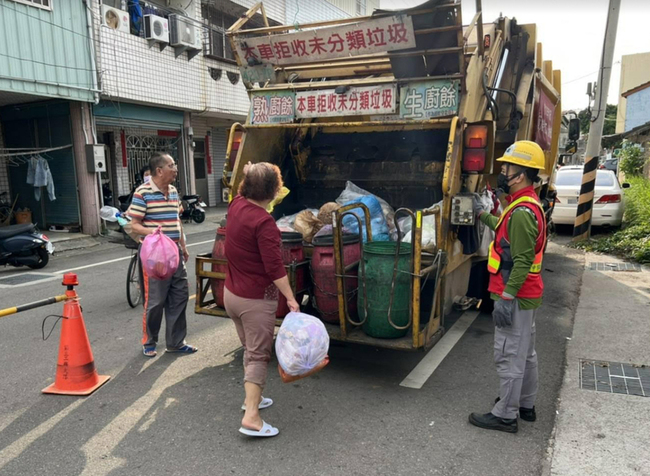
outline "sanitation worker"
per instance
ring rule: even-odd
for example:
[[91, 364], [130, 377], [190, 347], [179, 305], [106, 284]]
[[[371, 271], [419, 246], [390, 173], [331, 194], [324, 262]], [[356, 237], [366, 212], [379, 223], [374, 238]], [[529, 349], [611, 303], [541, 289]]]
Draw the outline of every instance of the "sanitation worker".
[[518, 431], [518, 417], [531, 422], [536, 420], [535, 403], [538, 387], [537, 355], [535, 349], [535, 315], [542, 301], [543, 285], [541, 274], [543, 254], [546, 242], [546, 229], [545, 214], [533, 186], [539, 171], [545, 169], [545, 157], [540, 145], [530, 141], [517, 141], [509, 147], [501, 158], [496, 160], [502, 164], [497, 186], [506, 194], [507, 205], [500, 217], [496, 217], [483, 208], [479, 200], [474, 200], [474, 211], [482, 222], [495, 231], [495, 240], [491, 243], [488, 260], [489, 291], [494, 302], [493, 320], [495, 325], [494, 358], [500, 382], [500, 395], [489, 413], [470, 413], [469, 423], [481, 428], [514, 433]]

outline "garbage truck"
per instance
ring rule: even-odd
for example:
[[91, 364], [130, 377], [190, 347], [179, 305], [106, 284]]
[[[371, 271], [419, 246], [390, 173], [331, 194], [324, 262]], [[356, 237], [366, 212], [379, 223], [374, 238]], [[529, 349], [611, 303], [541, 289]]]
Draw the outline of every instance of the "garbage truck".
[[[481, 243], [486, 237], [473, 216], [471, 194], [495, 187], [500, 168], [496, 160], [515, 140], [532, 140], [539, 144], [546, 154], [546, 169], [540, 173], [537, 192], [547, 208], [553, 206], [551, 180], [556, 166], [561, 119], [560, 72], [544, 57], [535, 24], [524, 24], [503, 16], [488, 24], [477, 0], [476, 13], [468, 24], [463, 23], [460, 1], [432, 0], [404, 10], [376, 10], [372, 15], [298, 25], [269, 25], [262, 2], [254, 6], [226, 32], [250, 97], [250, 111], [245, 123], [232, 124], [221, 185], [230, 201], [237, 192], [246, 163], [267, 161], [278, 165], [290, 194], [272, 211], [275, 219], [336, 201], [347, 188], [379, 199], [393, 209], [385, 217], [392, 228], [390, 242], [373, 240], [373, 215], [367, 204], [357, 202], [341, 206], [332, 213], [332, 234], [310, 244], [291, 238], [286, 266], [294, 290], [310, 311], [322, 318], [333, 340], [404, 350], [427, 350], [444, 335], [445, 321], [459, 297], [487, 293], [486, 254]], [[226, 316], [221, 297], [226, 266], [222, 253], [198, 256], [196, 313]], [[216, 241], [227, 235], [227, 222]], [[258, 19], [258, 25], [247, 28], [251, 19]], [[359, 235], [349, 234], [350, 222]]]

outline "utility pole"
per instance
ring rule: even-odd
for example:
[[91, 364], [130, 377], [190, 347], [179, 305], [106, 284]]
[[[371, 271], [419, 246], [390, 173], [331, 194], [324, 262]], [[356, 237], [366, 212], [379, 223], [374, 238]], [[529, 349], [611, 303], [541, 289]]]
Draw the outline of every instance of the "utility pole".
[[610, 80], [621, 0], [610, 0], [602, 55], [601, 59], [599, 81], [590, 125], [589, 134], [585, 155], [585, 161], [582, 182], [573, 234], [573, 242], [581, 241], [590, 237], [594, 190], [603, 128], [606, 114], [607, 96]]

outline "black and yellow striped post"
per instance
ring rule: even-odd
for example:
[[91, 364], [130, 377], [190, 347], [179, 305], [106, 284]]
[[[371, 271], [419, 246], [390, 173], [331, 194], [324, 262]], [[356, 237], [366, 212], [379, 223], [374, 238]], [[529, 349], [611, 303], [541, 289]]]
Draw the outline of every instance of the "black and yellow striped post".
[[60, 302], [65, 301], [69, 298], [65, 294], [48, 298], [38, 301], [14, 307], [4, 309], [0, 310], [0, 318], [17, 313], [52, 304]]
[[599, 156], [586, 158], [584, 166], [582, 181], [573, 232], [573, 241], [575, 242], [590, 239], [591, 223], [595, 183], [598, 164], [599, 164]]

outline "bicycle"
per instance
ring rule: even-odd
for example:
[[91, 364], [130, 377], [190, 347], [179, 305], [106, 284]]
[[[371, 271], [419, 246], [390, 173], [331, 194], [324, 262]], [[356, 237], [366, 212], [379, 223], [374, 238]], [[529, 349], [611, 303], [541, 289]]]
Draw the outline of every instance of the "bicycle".
[[125, 248], [133, 250], [127, 272], [126, 293], [127, 297], [127, 301], [131, 308], [137, 307], [140, 302], [143, 301], [142, 272], [139, 257], [139, 244], [135, 241], [123, 231]]

